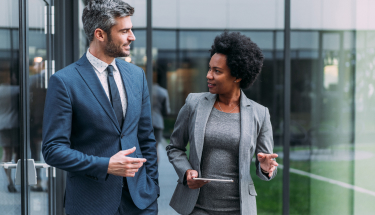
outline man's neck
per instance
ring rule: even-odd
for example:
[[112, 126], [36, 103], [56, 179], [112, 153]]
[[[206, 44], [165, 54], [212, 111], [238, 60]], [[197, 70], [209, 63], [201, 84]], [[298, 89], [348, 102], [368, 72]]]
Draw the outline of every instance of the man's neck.
[[108, 64], [111, 64], [113, 62], [114, 58], [107, 55], [106, 55], [102, 49], [93, 44], [90, 44], [89, 51], [91, 54], [100, 60]]

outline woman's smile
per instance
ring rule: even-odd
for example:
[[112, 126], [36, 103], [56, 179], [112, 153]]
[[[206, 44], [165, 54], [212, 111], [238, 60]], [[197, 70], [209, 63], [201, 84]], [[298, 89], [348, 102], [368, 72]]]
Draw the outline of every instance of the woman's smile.
[[215, 87], [216, 85], [209, 82], [206, 83], [208, 83], [208, 87], [211, 88]]

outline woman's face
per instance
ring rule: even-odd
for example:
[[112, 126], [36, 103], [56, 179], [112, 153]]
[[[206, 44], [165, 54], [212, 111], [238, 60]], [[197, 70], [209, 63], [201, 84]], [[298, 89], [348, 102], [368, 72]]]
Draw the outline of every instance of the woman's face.
[[235, 90], [239, 89], [239, 82], [237, 82], [241, 79], [237, 79], [231, 75], [229, 67], [227, 65], [227, 60], [226, 55], [218, 53], [215, 53], [211, 58], [209, 65], [209, 69], [206, 78], [207, 76], [208, 82], [209, 92], [213, 94], [225, 94], [233, 92]]

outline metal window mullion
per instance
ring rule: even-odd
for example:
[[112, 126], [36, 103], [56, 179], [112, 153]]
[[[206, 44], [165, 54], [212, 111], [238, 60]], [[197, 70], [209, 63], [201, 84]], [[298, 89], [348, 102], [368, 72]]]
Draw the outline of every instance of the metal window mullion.
[[[48, 1], [50, 2], [46, 2], [47, 8], [47, 28], [46, 42], [47, 54], [47, 60], [45, 74], [46, 72], [45, 88], [49, 87], [48, 86], [48, 80], [51, 75], [53, 70], [52, 49], [52, 33], [54, 25], [53, 22], [53, 12], [52, 1]], [[54, 203], [55, 199], [54, 184], [54, 177], [48, 177], [49, 186], [48, 191], [48, 210], [50, 215], [56, 214], [55, 213], [54, 209], [55, 209]], [[45, 170], [49, 172], [49, 176], [52, 176], [52, 168], [48, 168]]]
[[[152, 95], [152, 86], [153, 78], [152, 51], [152, 2], [151, 0], [147, 0], [147, 25], [146, 30], [146, 57], [147, 55], [146, 75], [149, 91], [149, 95]], [[152, 100], [152, 96], [150, 96], [150, 100]]]
[[53, 35], [55, 32], [55, 23], [54, 18], [55, 14], [55, 10], [54, 6], [51, 6], [51, 11], [50, 15], [51, 19], [51, 34]]
[[78, 60], [81, 56], [80, 55], [80, 49], [79, 34], [80, 36], [79, 22], [81, 21], [79, 15], [79, 1], [74, 1], [72, 2], [73, 6], [73, 50], [73, 61], [74, 61]]
[[21, 164], [21, 215], [29, 215], [29, 195], [28, 190], [27, 167], [27, 148], [29, 141], [29, 130], [30, 126], [29, 121], [29, 97], [28, 77], [29, 73], [28, 62], [28, 46], [29, 48], [28, 39], [28, 32], [29, 28], [28, 17], [28, 0], [19, 0], [19, 62], [20, 68], [19, 73], [20, 81], [19, 79], [20, 89], [20, 106], [19, 110], [20, 140], [21, 156], [20, 154]]
[[[68, 64], [73, 63], [73, 57], [72, 50], [73, 48], [71, 36], [73, 35], [73, 29], [70, 25], [66, 25], [66, 23], [72, 23], [66, 20], [72, 18], [73, 5], [73, 1], [53, 1], [56, 10], [54, 19], [56, 28], [55, 33], [52, 37], [52, 41], [53, 45], [52, 49], [53, 51], [53, 58], [56, 62], [52, 64], [52, 73], [54, 73], [54, 69], [57, 70], [62, 68]], [[53, 180], [54, 182], [53, 188], [55, 197], [54, 206], [55, 215], [65, 215], [63, 204], [64, 204], [65, 181], [66, 177], [65, 172], [62, 170], [55, 169], [56, 174], [56, 178]]]
[[285, 6], [284, 11], [285, 15], [284, 38], [284, 139], [283, 144], [284, 142], [283, 153], [284, 154], [283, 161], [283, 167], [284, 165], [283, 174], [283, 215], [289, 215], [290, 207], [289, 203], [290, 195], [290, 172], [289, 174], [290, 164], [289, 156], [290, 148], [290, 112], [291, 90], [291, 70], [290, 47], [290, 4], [290, 0], [285, 0]]

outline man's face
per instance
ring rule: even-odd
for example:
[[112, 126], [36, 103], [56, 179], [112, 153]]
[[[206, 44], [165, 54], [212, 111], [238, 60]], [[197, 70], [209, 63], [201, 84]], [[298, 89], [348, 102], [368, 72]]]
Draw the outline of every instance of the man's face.
[[112, 34], [108, 35], [108, 40], [105, 47], [105, 54], [111, 57], [125, 57], [130, 55], [130, 43], [136, 39], [131, 29], [133, 28], [130, 16], [125, 16], [127, 17], [120, 17], [116, 18], [116, 22], [118, 23], [111, 28], [111, 33]]

